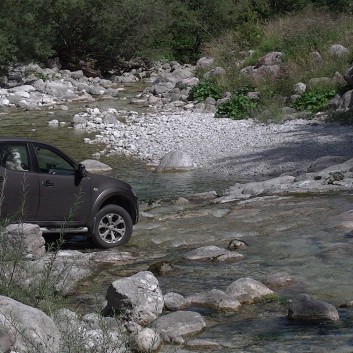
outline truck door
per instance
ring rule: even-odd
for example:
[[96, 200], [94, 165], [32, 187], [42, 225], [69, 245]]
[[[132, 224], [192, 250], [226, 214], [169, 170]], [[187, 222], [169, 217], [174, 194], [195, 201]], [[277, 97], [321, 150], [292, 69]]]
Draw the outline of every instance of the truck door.
[[38, 224], [44, 224], [49, 221], [63, 223], [68, 225], [73, 224], [81, 225], [86, 223], [90, 211], [91, 203], [91, 191], [89, 178], [83, 177], [78, 180], [75, 170], [75, 165], [61, 153], [55, 149], [45, 145], [33, 144], [38, 165], [38, 176], [40, 192], [40, 198], [37, 219]]

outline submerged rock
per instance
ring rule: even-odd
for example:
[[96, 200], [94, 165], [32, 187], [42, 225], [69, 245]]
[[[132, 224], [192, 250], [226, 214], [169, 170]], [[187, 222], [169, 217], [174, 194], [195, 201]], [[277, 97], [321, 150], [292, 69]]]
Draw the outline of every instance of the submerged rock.
[[190, 305], [197, 305], [207, 307], [216, 310], [236, 311], [240, 307], [241, 303], [230, 295], [227, 294], [220, 290], [216, 289], [212, 289], [211, 291], [204, 292], [187, 297], [186, 300]]
[[202, 316], [198, 313], [190, 311], [178, 311], [163, 316], [157, 319], [153, 324], [153, 326], [160, 335], [165, 342], [176, 343], [183, 344], [186, 339], [202, 331], [206, 327], [206, 323]]
[[227, 287], [225, 293], [240, 301], [241, 303], [245, 303], [250, 304], [256, 301], [268, 298], [274, 296], [275, 294], [274, 292], [260, 282], [255, 280], [251, 278], [240, 278]]
[[321, 301], [314, 299], [307, 294], [300, 294], [291, 304], [288, 311], [288, 319], [309, 321], [312, 320], [320, 320], [339, 321], [339, 315], [337, 309], [331, 304]]
[[214, 260], [218, 261], [233, 260], [239, 260], [244, 258], [245, 257], [241, 254], [233, 251], [226, 250], [228, 249], [223, 249], [216, 246], [204, 246], [191, 251], [185, 254], [185, 258], [191, 260]]

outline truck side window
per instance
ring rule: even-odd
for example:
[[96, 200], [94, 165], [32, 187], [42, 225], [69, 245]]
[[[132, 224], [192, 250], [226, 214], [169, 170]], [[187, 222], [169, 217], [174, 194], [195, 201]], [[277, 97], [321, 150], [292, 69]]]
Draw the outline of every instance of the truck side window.
[[0, 144], [0, 160], [1, 166], [11, 170], [22, 171], [28, 171], [29, 167], [29, 161], [27, 147], [25, 144]]
[[35, 149], [38, 163], [39, 167], [39, 172], [44, 173], [63, 175], [74, 175], [75, 173], [74, 167], [58, 154], [46, 148], [36, 147]]

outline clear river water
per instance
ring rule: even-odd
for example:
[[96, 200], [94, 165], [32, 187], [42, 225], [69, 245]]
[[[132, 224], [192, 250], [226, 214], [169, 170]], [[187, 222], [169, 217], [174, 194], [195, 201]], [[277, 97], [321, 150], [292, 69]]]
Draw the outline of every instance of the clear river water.
[[[168, 202], [156, 207], [143, 206], [150, 217], [142, 217], [130, 242], [121, 250], [132, 252], [139, 260], [124, 264], [118, 263], [103, 267], [89, 282], [92, 286], [101, 288], [102, 294], [114, 279], [148, 269], [152, 263], [162, 260], [169, 260], [177, 270], [158, 278], [163, 294], [171, 291], [187, 295], [214, 288], [223, 290], [239, 277], [250, 277], [265, 282], [272, 276], [291, 279], [271, 288], [280, 296], [277, 301], [244, 306], [236, 313], [221, 313], [202, 308], [192, 308], [206, 316], [207, 328], [197, 337], [211, 339], [222, 345], [221, 352], [230, 353], [276, 352], [281, 353], [338, 353], [353, 352], [353, 308], [341, 306], [353, 299], [353, 259], [353, 194], [346, 192], [321, 195], [304, 195], [264, 198], [245, 203], [232, 203], [220, 205], [200, 205], [190, 209], [186, 206], [176, 206]], [[157, 174], [146, 169], [143, 163], [126, 157], [111, 157], [100, 160], [113, 167], [112, 175], [123, 179], [131, 183], [142, 201], [170, 198], [210, 190], [221, 191], [235, 182], [227, 176], [195, 171], [181, 174]], [[12, 135], [33, 138], [51, 143], [61, 148], [79, 161], [90, 158], [101, 146], [84, 144], [83, 139], [86, 135], [69, 127], [73, 114], [84, 110], [84, 104], [75, 104], [67, 111], [0, 112], [0, 135]], [[300, 293], [306, 293], [332, 304], [338, 308], [341, 320], [337, 324], [317, 323], [306, 324], [287, 320], [288, 301]], [[245, 240], [249, 246], [239, 251], [245, 256], [243, 260], [234, 263], [184, 260], [185, 251], [205, 245], [215, 245], [226, 248], [229, 241], [235, 238]], [[121, 109], [131, 109], [124, 100], [87, 103], [89, 106], [110, 107]], [[64, 126], [49, 127], [47, 123], [54, 118], [68, 123]], [[80, 295], [91, 290], [86, 282], [80, 289]], [[174, 347], [170, 352], [178, 352], [178, 348]], [[166, 347], [161, 352], [169, 352]], [[144, 108], [130, 107], [135, 110]]]

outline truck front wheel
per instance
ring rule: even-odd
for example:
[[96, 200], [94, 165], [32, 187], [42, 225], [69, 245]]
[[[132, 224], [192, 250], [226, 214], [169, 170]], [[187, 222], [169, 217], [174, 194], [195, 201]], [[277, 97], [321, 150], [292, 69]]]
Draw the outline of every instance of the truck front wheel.
[[114, 205], [107, 205], [98, 212], [96, 216], [96, 220], [92, 236], [94, 243], [100, 247], [106, 248], [110, 248], [119, 246], [123, 245], [127, 243], [131, 237], [133, 227], [131, 218], [129, 214], [125, 209], [120, 206]]

